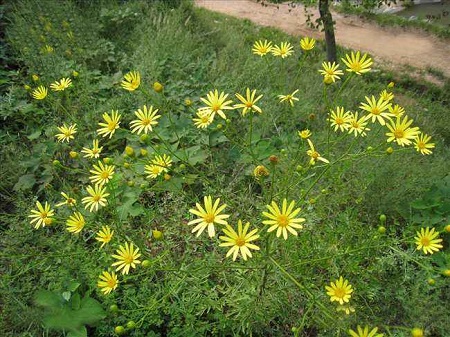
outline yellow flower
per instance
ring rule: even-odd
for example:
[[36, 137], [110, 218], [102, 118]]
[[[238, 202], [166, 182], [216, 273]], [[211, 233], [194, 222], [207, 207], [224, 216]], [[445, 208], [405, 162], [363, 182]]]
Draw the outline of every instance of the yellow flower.
[[307, 37], [305, 37], [300, 40], [300, 45], [301, 49], [302, 49], [306, 51], [312, 50], [314, 48], [316, 41], [315, 39]]
[[100, 206], [105, 206], [107, 202], [106, 197], [109, 196], [109, 193], [106, 193], [106, 188], [98, 185], [93, 186], [95, 187], [89, 186], [86, 189], [89, 195], [90, 196], [82, 198], [82, 203], [85, 204], [85, 208], [86, 210], [89, 206], [90, 207], [89, 211], [92, 212], [94, 208], [97, 212], [100, 204]]
[[431, 136], [429, 136], [423, 133], [421, 133], [415, 138], [415, 142], [414, 146], [417, 151], [424, 155], [428, 155], [433, 153], [430, 149], [434, 149], [435, 145], [434, 143], [429, 143], [430, 139], [431, 141]]
[[153, 84], [153, 88], [155, 92], [159, 93], [163, 91], [164, 87], [161, 83], [158, 82], [154, 82]]
[[393, 116], [398, 117], [402, 116], [405, 112], [405, 109], [397, 104], [396, 103], [393, 107], [392, 104], [389, 108], [389, 111]]
[[410, 126], [413, 122], [412, 118], [409, 121], [407, 115], [401, 121], [401, 117], [397, 117], [395, 122], [392, 120], [386, 125], [391, 132], [386, 133], [386, 136], [388, 136], [387, 142], [395, 141], [399, 145], [403, 146], [411, 144], [414, 139], [418, 136], [420, 132], [418, 127], [414, 127], [410, 128]]
[[53, 53], [54, 49], [53, 47], [49, 45], [45, 45], [41, 50], [43, 51], [41, 52], [48, 53]]
[[442, 239], [438, 238], [440, 232], [435, 232], [435, 227], [430, 230], [429, 226], [425, 228], [421, 228], [421, 232], [416, 232], [415, 242], [417, 246], [417, 250], [423, 250], [424, 254], [428, 254], [428, 253], [432, 254], [436, 251], [444, 247], [439, 243], [443, 241]]
[[101, 276], [100, 274], [99, 276], [99, 280], [97, 284], [97, 285], [105, 295], [107, 295], [112, 291], [116, 289], [119, 283], [116, 275], [113, 270], [110, 274], [108, 271], [103, 271]]
[[256, 166], [253, 172], [254, 175], [256, 179], [258, 179], [262, 177], [265, 177], [269, 175], [269, 171], [268, 170], [265, 166], [261, 165], [257, 165], [259, 166]]
[[353, 291], [352, 287], [348, 282], [348, 280], [344, 280], [342, 276], [339, 279], [334, 282], [330, 282], [330, 286], [325, 286], [327, 293], [330, 297], [330, 301], [333, 302], [333, 301], [337, 301], [342, 305], [350, 300], [351, 296], [351, 294]]
[[346, 315], [350, 315], [350, 313], [354, 313], [355, 312], [355, 308], [347, 304], [340, 305], [340, 304], [336, 307], [336, 311], [339, 312], [344, 311]]
[[139, 252], [139, 248], [134, 249], [133, 243], [125, 243], [125, 246], [120, 246], [116, 251], [116, 255], [111, 256], [119, 261], [113, 263], [112, 266], [116, 266], [116, 272], [121, 270], [122, 274], [128, 274], [131, 266], [131, 268], [136, 268], [136, 265], [142, 263], [138, 259], [141, 255]]
[[83, 148], [80, 152], [84, 153], [86, 154], [82, 157], [89, 158], [99, 158], [100, 153], [103, 148], [98, 146], [99, 145], [99, 141], [96, 139], [94, 139], [93, 142], [93, 148], [91, 149], [84, 147]]
[[272, 42], [268, 42], [266, 39], [264, 42], [261, 40], [255, 42], [252, 49], [252, 52], [257, 55], [264, 56], [268, 53], [272, 51], [273, 47], [272, 46]]
[[194, 124], [195, 126], [196, 124], [197, 128], [206, 128], [212, 123], [214, 119], [214, 115], [206, 112], [207, 113], [198, 111], [196, 114], [198, 118], [193, 118]]
[[67, 126], [64, 122], [63, 126], [56, 128], [61, 132], [60, 134], [56, 134], [55, 137], [61, 142], [65, 141], [69, 142], [72, 139], [74, 139], [74, 135], [77, 131], [76, 126], [76, 124], [71, 125]]
[[384, 126], [386, 124], [384, 118], [391, 116], [391, 113], [384, 111], [388, 110], [391, 105], [392, 104], [380, 98], [379, 97], [378, 102], [372, 94], [371, 98], [365, 97], [367, 103], [361, 103], [360, 108], [363, 110], [367, 111], [372, 118], [372, 123], [374, 123], [377, 119], [380, 124]]
[[294, 106], [294, 101], [298, 101], [299, 99], [294, 96], [299, 90], [300, 89], [296, 89], [292, 94], [284, 95], [278, 95], [278, 97], [280, 101], [280, 103], [284, 102], [284, 101], [288, 102], [291, 106]]
[[383, 90], [380, 94], [380, 98], [381, 98], [385, 101], [389, 101], [393, 100], [394, 96], [394, 94], [390, 92], [386, 91], [388, 90]]
[[51, 217], [54, 216], [54, 210], [52, 210], [50, 206], [46, 201], [44, 208], [42, 205], [39, 201], [36, 201], [36, 206], [38, 210], [31, 210], [32, 215], [27, 216], [33, 219], [30, 221], [30, 225], [34, 223], [35, 229], [37, 229], [42, 226], [43, 227], [52, 223], [54, 219]]
[[363, 136], [362, 137], [366, 136], [366, 132], [364, 131], [370, 131], [370, 129], [366, 127], [368, 118], [368, 116], [364, 116], [358, 119], [358, 112], [353, 113], [355, 114], [351, 114], [351, 117], [349, 121], [349, 129], [348, 127], [349, 134], [354, 133], [355, 138], [359, 135]]
[[262, 109], [255, 105], [256, 103], [263, 95], [259, 95], [259, 96], [255, 98], [256, 94], [256, 89], [251, 91], [248, 87], [246, 90], [246, 97], [244, 98], [241, 94], [237, 93], [234, 95], [243, 103], [239, 104], [236, 104], [233, 108], [238, 109], [243, 108], [242, 113], [244, 117], [246, 113], [250, 111], [255, 111], [259, 113], [262, 113]]
[[241, 254], [242, 258], [246, 261], [248, 256], [250, 259], [252, 256], [250, 249], [259, 250], [260, 248], [250, 242], [255, 240], [259, 238], [258, 232], [257, 228], [248, 233], [249, 223], [248, 221], [242, 229], [242, 222], [240, 219], [238, 222], [238, 232], [235, 231], [231, 226], [227, 224], [223, 231], [225, 234], [225, 236], [219, 236], [220, 240], [225, 241], [225, 242], [219, 244], [219, 246], [224, 247], [231, 247], [225, 256], [228, 257], [233, 254], [233, 261], [235, 261], [239, 253]]
[[99, 123], [97, 124], [103, 128], [97, 129], [98, 134], [103, 136], [104, 137], [108, 136], [109, 134], [109, 138], [111, 138], [115, 131], [115, 130], [119, 128], [121, 115], [119, 114], [117, 110], [112, 110], [111, 115], [110, 117], [106, 111], [102, 116], [104, 120], [107, 123]]
[[72, 82], [70, 78], [63, 78], [59, 81], [60, 82], [56, 81], [50, 85], [50, 88], [54, 91], [64, 91], [64, 90], [72, 85]]
[[136, 71], [132, 71], [124, 75], [124, 80], [121, 81], [121, 85], [123, 89], [130, 91], [134, 91], [135, 90], [139, 87], [140, 83], [140, 73]]
[[276, 236], [280, 238], [281, 234], [286, 241], [288, 237], [288, 231], [292, 234], [296, 236], [298, 235], [296, 229], [301, 229], [304, 227], [300, 224], [307, 219], [301, 218], [296, 218], [301, 209], [299, 208], [294, 209], [295, 201], [290, 202], [289, 206], [287, 205], [287, 199], [283, 199], [281, 211], [277, 204], [273, 200], [271, 204], [266, 206], [270, 212], [263, 212], [262, 215], [270, 219], [262, 221], [263, 224], [270, 225], [268, 232], [271, 232], [277, 229]]
[[390, 83], [386, 86], [389, 88], [393, 88], [395, 85], [395, 83], [391, 81], [392, 82], [388, 82]]
[[67, 230], [72, 233], [78, 233], [84, 228], [85, 224], [85, 220], [83, 216], [80, 212], [74, 212], [69, 218], [66, 222]]
[[310, 165], [315, 165], [317, 159], [325, 163], [329, 163], [329, 161], [321, 156], [315, 149], [313, 144], [311, 140], [309, 139], [307, 139], [310, 148], [311, 149], [307, 150], [307, 155], [311, 157], [310, 161]]
[[424, 333], [422, 329], [416, 327], [411, 330], [411, 336], [414, 337], [424, 337]]
[[219, 214], [226, 208], [226, 204], [219, 207], [220, 198], [215, 200], [213, 205], [211, 196], [204, 196], [204, 208], [197, 202], [196, 205], [197, 209], [190, 209], [189, 212], [199, 217], [198, 218], [190, 221], [187, 225], [197, 225], [193, 228], [192, 233], [197, 232], [197, 237], [208, 227], [208, 234], [211, 238], [215, 236], [215, 230], [214, 223], [223, 225], [227, 225], [226, 219], [230, 216], [226, 214]]
[[364, 329], [359, 326], [358, 324], [357, 328], [357, 332], [351, 329], [348, 332], [351, 337], [383, 337], [383, 334], [379, 334], [377, 333], [378, 329], [377, 327], [374, 328], [369, 331], [369, 327], [367, 326], [364, 327]]
[[145, 104], [142, 109], [138, 109], [135, 114], [138, 119], [131, 121], [130, 125], [132, 129], [132, 133], [137, 132], [138, 136], [142, 131], [146, 134], [152, 131], [152, 126], [158, 124], [158, 120], [162, 115], [157, 115], [158, 109], [153, 110], [153, 105], [148, 108]]
[[147, 178], [157, 178], [160, 174], [164, 172], [168, 172], [168, 168], [172, 166], [172, 161], [171, 157], [165, 154], [161, 155], [163, 156], [158, 155], [157, 154], [153, 160], [152, 158], [151, 164], [147, 165], [145, 165], [145, 173], [148, 174]]
[[56, 203], [56, 207], [59, 207], [63, 205], [69, 205], [67, 206], [71, 207], [76, 205], [76, 201], [75, 199], [68, 196], [65, 192], [61, 192], [61, 194], [64, 198], [65, 199], [64, 201], [57, 204]]
[[337, 111], [331, 110], [331, 115], [328, 120], [329, 121], [331, 122], [331, 127], [335, 126], [334, 127], [334, 128], [335, 133], [339, 128], [340, 131], [344, 131], [348, 129], [350, 126], [351, 117], [352, 117], [350, 112], [345, 112], [345, 109], [342, 107], [337, 107], [336, 110]]
[[104, 245], [110, 242], [113, 236], [114, 232], [114, 230], [111, 231], [110, 227], [108, 226], [102, 226], [101, 230], [97, 232], [96, 240], [102, 243], [100, 248], [103, 248]]
[[220, 93], [220, 97], [217, 89], [213, 90], [215, 91], [210, 91], [207, 95], [207, 99], [203, 98], [200, 98], [201, 101], [205, 103], [208, 106], [197, 109], [199, 113], [211, 115], [213, 119], [216, 113], [225, 120], [226, 116], [223, 110], [230, 110], [234, 108], [228, 105], [233, 102], [231, 100], [225, 101], [228, 95], [223, 92]]
[[285, 58], [293, 54], [293, 48], [289, 42], [283, 42], [279, 45], [281, 46], [276, 45], [273, 47], [271, 51], [274, 56], [279, 56], [284, 59]]
[[351, 51], [351, 55], [347, 54], [346, 54], [345, 58], [341, 58], [341, 59], [348, 68], [346, 70], [349, 72], [353, 72], [359, 75], [370, 71], [373, 63], [372, 59], [365, 54], [361, 57], [360, 58], [360, 53], [359, 51], [355, 53]]
[[323, 70], [318, 70], [324, 77], [324, 81], [325, 79], [327, 84], [328, 84], [332, 82], [334, 83], [335, 81], [340, 79], [339, 75], [343, 75], [343, 71], [338, 69], [339, 65], [334, 62], [333, 63], [329, 62], [323, 62], [322, 64]]
[[98, 166], [94, 164], [93, 167], [94, 169], [89, 172], [94, 175], [88, 178], [91, 180], [91, 183], [101, 186], [102, 186], [110, 181], [108, 180], [112, 179], [112, 177], [114, 173], [115, 166], [113, 165], [105, 165], [100, 161], [98, 161]]
[[33, 74], [32, 77], [33, 81], [37, 82], [39, 80], [39, 76], [35, 74]]
[[42, 100], [46, 97], [48, 93], [48, 89], [45, 87], [41, 85], [37, 89], [33, 90], [32, 94], [33, 98], [38, 100]]
[[309, 129], [304, 129], [306, 130], [298, 131], [298, 136], [303, 139], [308, 139], [312, 134]]

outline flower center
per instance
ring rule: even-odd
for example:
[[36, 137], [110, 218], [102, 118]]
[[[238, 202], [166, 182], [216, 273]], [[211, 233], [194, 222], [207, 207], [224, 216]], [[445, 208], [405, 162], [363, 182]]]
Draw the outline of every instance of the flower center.
[[92, 151], [93, 154], [98, 154], [99, 152], [100, 151], [96, 148], [92, 149]]
[[252, 102], [248, 102], [244, 105], [248, 108], [250, 108], [254, 105], [253, 104]]
[[379, 109], [377, 108], [379, 107], [374, 107], [372, 110], [372, 114], [377, 115], [381, 114], [380, 113]]
[[355, 71], [360, 71], [361, 69], [361, 64], [358, 62], [354, 63], [353, 63], [351, 68]]
[[112, 121], [110, 123], [109, 121], [107, 128], [111, 131], [115, 130], [116, 126], [117, 126], [116, 122]]
[[64, 134], [66, 137], [70, 137], [71, 135], [71, 131], [70, 130], [66, 130], [64, 133]]
[[335, 296], [339, 298], [343, 298], [345, 295], [345, 289], [341, 288], [336, 288], [334, 292], [335, 292]]
[[209, 116], [205, 115], [206, 116], [201, 117], [201, 122], [204, 123], [208, 123], [209, 121]]
[[351, 124], [353, 128], [358, 129], [360, 127], [358, 123], [356, 121], [352, 121]]
[[145, 125], [146, 126], [150, 124], [151, 122], [151, 120], [147, 118], [144, 118], [142, 121], [142, 125]]
[[218, 112], [216, 111], [220, 110], [220, 105], [218, 104], [213, 104], [211, 107], [211, 108], [214, 112]]
[[46, 212], [42, 212], [40, 216], [41, 216], [42, 219], [45, 219], [47, 217], [48, 213]]
[[110, 278], [107, 282], [108, 287], [112, 288], [116, 286], [116, 282], [115, 280], [111, 278], [111, 280]]
[[101, 178], [105, 180], [109, 178], [109, 172], [105, 171], [104, 170], [101, 174]]
[[133, 256], [131, 255], [127, 255], [126, 257], [125, 255], [123, 259], [126, 264], [131, 264], [134, 260]]
[[151, 172], [156, 175], [157, 175], [161, 172], [161, 168], [158, 166], [153, 166]]
[[417, 143], [417, 147], [422, 150], [423, 149], [427, 148], [426, 147], [425, 143], [421, 141], [420, 141], [418, 142]]
[[289, 220], [287, 216], [283, 214], [279, 214], [281, 215], [278, 215], [277, 221], [279, 225], [279, 226], [284, 227], [285, 227], [289, 224]]
[[238, 237], [235, 242], [236, 245], [240, 247], [245, 245], [246, 242], [244, 238], [240, 237]]
[[45, 224], [46, 225], [50, 225], [52, 222], [52, 218], [47, 218], [43, 219], [43, 220]]
[[430, 239], [427, 237], [423, 237], [423, 239], [422, 237], [420, 241], [422, 245], [422, 246], [426, 247], [430, 245]]
[[394, 134], [395, 138], [402, 138], [404, 137], [404, 133], [403, 130], [395, 130]]
[[101, 198], [101, 196], [99, 195], [94, 195], [96, 196], [92, 196], [94, 197], [92, 198], [94, 202], [98, 202]]
[[317, 159], [320, 155], [318, 152], [314, 151], [313, 151], [310, 156], [315, 159]]
[[214, 214], [206, 214], [203, 218], [206, 223], [213, 223], [215, 218]]
[[335, 123], [339, 125], [344, 124], [344, 119], [339, 117], [338, 116], [335, 120]]

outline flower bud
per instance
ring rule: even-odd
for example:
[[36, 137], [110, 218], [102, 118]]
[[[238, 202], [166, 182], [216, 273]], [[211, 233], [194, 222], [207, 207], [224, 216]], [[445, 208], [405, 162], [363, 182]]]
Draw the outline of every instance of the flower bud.
[[413, 328], [411, 331], [411, 336], [416, 337], [422, 337], [424, 336], [423, 331], [422, 329], [418, 328]]
[[269, 171], [268, 170], [265, 166], [261, 165], [257, 165], [259, 166], [256, 166], [253, 172], [254, 175], [256, 179], [258, 179], [262, 177], [265, 177], [269, 175]]
[[126, 155], [130, 156], [130, 157], [134, 155], [134, 149], [132, 147], [128, 146], [126, 146], [125, 151]]
[[140, 155], [144, 157], [145, 156], [147, 156], [148, 152], [147, 150], [142, 148], [141, 150], [140, 148]]
[[140, 141], [144, 143], [149, 139], [149, 136], [146, 134], [142, 134], [140, 137]]
[[380, 226], [378, 227], [378, 231], [380, 234], [384, 234], [386, 232], [386, 228], [384, 226]]
[[155, 92], [159, 93], [163, 91], [163, 87], [164, 88], [162, 84], [158, 82], [154, 82], [153, 87], [153, 88], [155, 91]]
[[28, 91], [32, 89], [31, 88], [29, 85], [24, 85], [24, 89]]
[[391, 155], [394, 151], [395, 150], [391, 147], [388, 147], [386, 150], [386, 154]]
[[170, 175], [166, 173], [165, 175], [164, 173], [164, 178], [167, 182], [168, 181], [171, 179], [171, 175]]
[[274, 165], [278, 164], [279, 160], [277, 156], [273, 155], [272, 154], [269, 158], [269, 162]]
[[188, 99], [184, 99], [186, 100], [184, 101], [186, 106], [191, 106], [193, 102], [191, 101], [193, 100], [191, 100], [187, 98]]
[[154, 239], [160, 241], [158, 240], [162, 240], [164, 235], [163, 234], [162, 232], [156, 229], [154, 230], [152, 230], [152, 235]]
[[78, 153], [75, 151], [70, 151], [69, 154], [69, 156], [73, 159], [77, 158], [78, 157]]
[[382, 225], [386, 223], [386, 216], [385, 214], [381, 214], [379, 217], [380, 222]]
[[427, 281], [428, 284], [430, 285], [434, 285], [435, 284], [435, 280], [433, 278], [429, 278]]
[[32, 77], [33, 81], [37, 82], [39, 80], [39, 76], [35, 74], [33, 74]]
[[151, 266], [151, 261], [149, 260], [143, 260], [141, 264], [143, 268], [147, 268]]
[[60, 161], [58, 160], [53, 160], [53, 166], [58, 167], [62, 166], [61, 165]]
[[450, 224], [449, 224], [445, 226], [444, 230], [448, 233], [450, 233]]
[[389, 88], [393, 88], [395, 85], [395, 83], [391, 81], [387, 86]]
[[103, 158], [103, 162], [106, 164], [111, 164], [112, 163], [112, 159], [108, 157], [104, 157], [106, 158]]

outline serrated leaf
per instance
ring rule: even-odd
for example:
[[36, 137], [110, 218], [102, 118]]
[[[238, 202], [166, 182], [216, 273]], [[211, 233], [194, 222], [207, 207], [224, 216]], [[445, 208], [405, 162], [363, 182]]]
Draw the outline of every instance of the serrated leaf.
[[62, 298], [57, 294], [53, 292], [46, 290], [40, 290], [35, 294], [34, 299], [35, 304], [41, 306], [49, 308], [57, 308], [62, 306]]
[[16, 184], [14, 185], [13, 190], [16, 191], [27, 190], [33, 187], [36, 182], [36, 180], [34, 174], [27, 174], [22, 176], [21, 176]]

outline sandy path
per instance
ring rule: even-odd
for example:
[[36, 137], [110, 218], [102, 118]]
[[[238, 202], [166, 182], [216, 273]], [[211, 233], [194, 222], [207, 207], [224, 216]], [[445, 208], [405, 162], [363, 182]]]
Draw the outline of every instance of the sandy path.
[[[450, 78], [450, 43], [427, 34], [417, 31], [406, 31], [400, 28], [384, 28], [372, 23], [362, 21], [357, 17], [333, 13], [333, 18], [336, 22], [336, 39], [338, 44], [355, 50], [359, 50], [370, 53], [376, 61], [394, 65], [409, 65], [421, 69], [432, 67], [443, 71], [446, 76]], [[264, 26], [272, 26], [294, 35], [311, 36], [317, 38], [323, 38], [322, 33], [308, 28], [303, 7], [297, 6], [293, 8], [287, 4], [274, 5], [269, 3], [266, 7], [252, 0], [195, 0], [196, 5], [211, 10], [237, 17], [249, 19], [255, 23]], [[318, 12], [314, 11], [315, 17], [318, 17]]]

